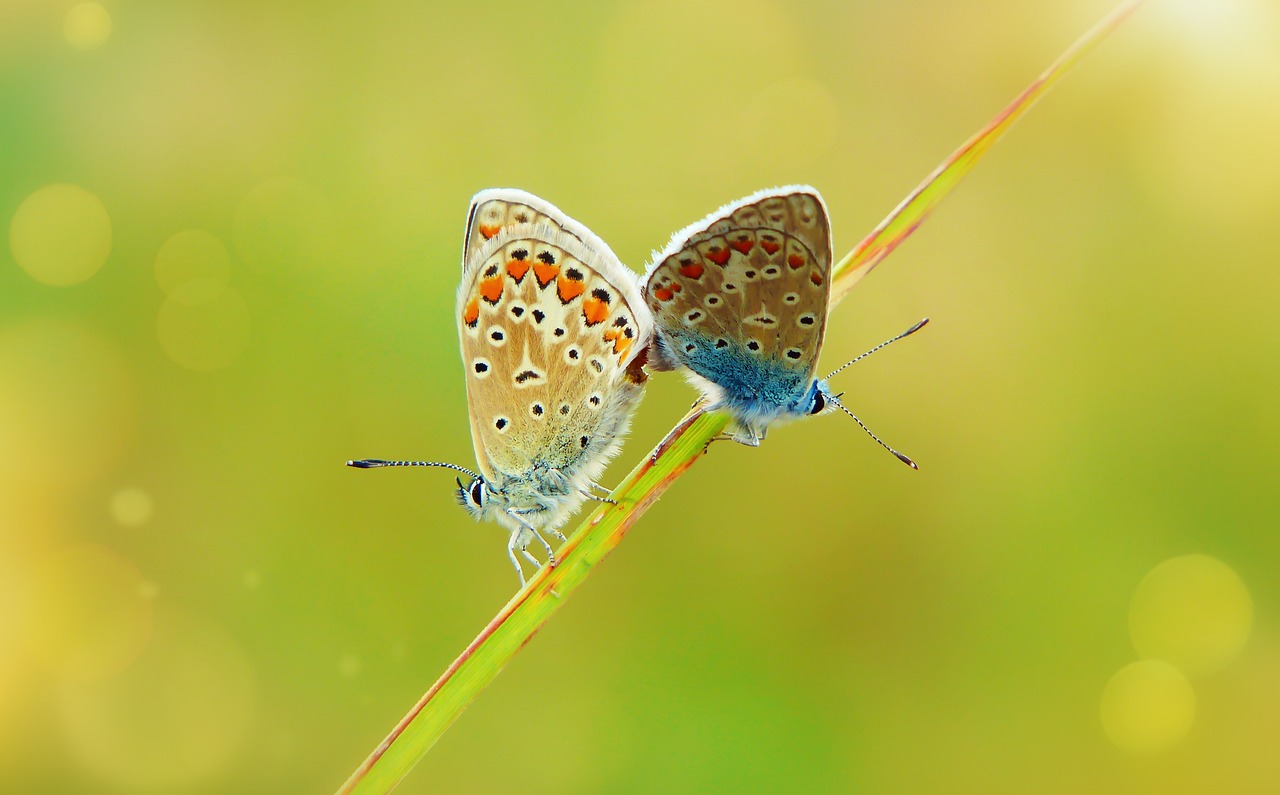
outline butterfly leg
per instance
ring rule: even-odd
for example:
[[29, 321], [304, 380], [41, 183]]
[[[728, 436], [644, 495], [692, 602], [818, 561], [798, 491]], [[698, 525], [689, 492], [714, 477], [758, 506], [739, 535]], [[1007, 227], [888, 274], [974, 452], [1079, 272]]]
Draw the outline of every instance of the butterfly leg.
[[508, 545], [508, 554], [511, 562], [517, 573], [520, 583], [520, 589], [525, 586], [526, 580], [521, 566], [515, 554], [515, 550], [520, 531], [514, 531], [511, 535]]
[[[616, 506], [618, 503], [608, 496], [611, 491], [593, 482], [588, 482], [587, 487], [579, 490], [583, 495], [589, 499], [596, 501], [605, 503]], [[592, 489], [601, 492], [605, 495], [601, 496], [592, 493]]]
[[[516, 535], [523, 536], [524, 532], [531, 533], [544, 547], [548, 554], [548, 564], [552, 567], [556, 566], [556, 561], [553, 549], [539, 531], [516, 511], [508, 510], [508, 515], [512, 516], [522, 527], [521, 531], [513, 535], [513, 544]], [[521, 545], [520, 550], [522, 554], [540, 568], [542, 564], [527, 551], [527, 546]], [[527, 544], [527, 537], [524, 542]]]
[[538, 570], [544, 565], [527, 550], [528, 536], [528, 526], [513, 531], [508, 546], [509, 556], [518, 569], [523, 587], [525, 580], [522, 569], [515, 557], [516, 550]]
[[542, 562], [540, 561], [527, 550], [527, 547], [521, 547], [520, 551], [523, 557], [534, 565], [538, 570], [543, 566]]
[[758, 447], [767, 434], [767, 428], [759, 430], [748, 428], [741, 428], [733, 432], [719, 434], [709, 439], [704, 449], [704, 454], [708, 451], [711, 443], [718, 441], [733, 441], [748, 447]]

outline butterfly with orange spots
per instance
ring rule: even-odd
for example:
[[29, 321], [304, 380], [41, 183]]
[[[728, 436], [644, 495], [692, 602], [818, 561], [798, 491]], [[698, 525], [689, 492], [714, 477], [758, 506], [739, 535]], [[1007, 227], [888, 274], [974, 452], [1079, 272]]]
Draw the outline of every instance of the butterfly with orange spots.
[[480, 192], [472, 200], [465, 232], [462, 275], [456, 309], [473, 443], [480, 472], [437, 462], [366, 460], [348, 462], [355, 467], [444, 466], [473, 475], [469, 485], [458, 480], [457, 500], [477, 518], [495, 520], [509, 531], [508, 553], [523, 585], [525, 577], [516, 553], [539, 566], [526, 547], [536, 538], [554, 564], [554, 553], [543, 532], [564, 538], [557, 529], [586, 498], [598, 499], [596, 480], [619, 448], [647, 377], [642, 367], [652, 331], [653, 319], [641, 296], [638, 279], [597, 236], [546, 201], [517, 189], [493, 189]]
[[[840, 407], [871, 433], [832, 393], [826, 379], [815, 378], [828, 315], [832, 269], [832, 240], [827, 208], [816, 190], [807, 186], [789, 186], [761, 191], [729, 204], [676, 234], [666, 248], [655, 256], [644, 280], [643, 291], [656, 325], [654, 349], [648, 360], [654, 370], [682, 369], [703, 395], [709, 410], [724, 410], [732, 416], [736, 427], [728, 438], [757, 447], [772, 424]], [[872, 438], [914, 468], [915, 464], [871, 434]], [[928, 319], [866, 354], [920, 329]]]

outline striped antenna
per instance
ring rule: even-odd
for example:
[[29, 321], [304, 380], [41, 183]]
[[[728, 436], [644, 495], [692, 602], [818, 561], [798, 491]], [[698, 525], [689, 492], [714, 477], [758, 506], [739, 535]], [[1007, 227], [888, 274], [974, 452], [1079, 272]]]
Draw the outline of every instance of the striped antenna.
[[[877, 436], [855, 415], [839, 401], [839, 395], [830, 396], [830, 401], [837, 406], [852, 418], [872, 439], [914, 470], [919, 470], [919, 468], [913, 460], [888, 445]], [[916, 327], [917, 329], [923, 322]]]
[[878, 345], [864, 353], [856, 357], [830, 373], [823, 380], [827, 380], [850, 366], [887, 346], [908, 336], [923, 328], [929, 322], [929, 318], [926, 317], [914, 325], [909, 329], [894, 337]]
[[449, 463], [441, 462], [413, 461], [393, 461], [378, 459], [363, 459], [361, 460], [347, 460], [346, 465], [352, 467], [365, 469], [385, 467], [442, 467], [465, 473], [475, 478], [482, 478], [479, 474], [461, 466]]

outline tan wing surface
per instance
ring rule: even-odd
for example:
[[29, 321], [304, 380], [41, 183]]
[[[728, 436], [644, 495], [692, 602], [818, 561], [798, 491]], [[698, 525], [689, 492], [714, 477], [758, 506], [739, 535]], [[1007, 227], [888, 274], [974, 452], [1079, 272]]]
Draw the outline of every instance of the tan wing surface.
[[480, 468], [485, 477], [527, 475], [538, 467], [568, 471], [574, 469], [588, 449], [595, 446], [622, 381], [630, 377], [626, 369], [648, 343], [653, 322], [641, 298], [635, 274], [621, 265], [607, 248], [594, 248], [560, 224], [543, 221], [506, 226], [479, 245], [464, 271], [457, 307], [473, 443]]
[[807, 368], [813, 374], [824, 336], [832, 261], [831, 231], [825, 205], [816, 190], [801, 185], [759, 192], [729, 205], [676, 234], [649, 270], [644, 287], [645, 297], [660, 333], [666, 333], [679, 362], [698, 372], [694, 350], [688, 331], [706, 339], [713, 345], [741, 345], [760, 357]]
[[553, 226], [570, 234], [589, 249], [600, 252], [609, 259], [616, 262], [617, 258], [605, 243], [588, 229], [542, 198], [522, 190], [507, 188], [496, 188], [480, 191], [472, 198], [464, 237], [463, 266], [468, 264], [484, 244], [505, 229], [521, 224]]

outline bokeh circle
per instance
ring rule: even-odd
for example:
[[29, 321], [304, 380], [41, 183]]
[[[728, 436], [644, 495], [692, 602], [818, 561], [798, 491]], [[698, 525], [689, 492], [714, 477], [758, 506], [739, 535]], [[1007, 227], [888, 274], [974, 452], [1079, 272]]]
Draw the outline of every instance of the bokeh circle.
[[10, 224], [10, 246], [15, 260], [34, 279], [45, 284], [63, 286], [81, 283], [92, 277], [106, 262], [112, 243], [112, 228], [107, 210], [98, 197], [78, 185], [53, 184], [34, 192], [21, 203]]

